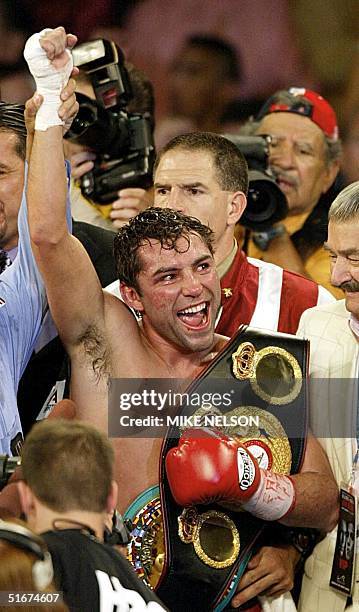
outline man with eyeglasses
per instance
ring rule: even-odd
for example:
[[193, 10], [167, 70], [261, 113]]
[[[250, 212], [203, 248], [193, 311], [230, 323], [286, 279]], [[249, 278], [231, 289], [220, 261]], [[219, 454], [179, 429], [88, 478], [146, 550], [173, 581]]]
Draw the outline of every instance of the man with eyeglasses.
[[287, 199], [289, 210], [287, 218], [271, 227], [264, 235], [253, 232], [248, 251], [249, 255], [284, 267], [314, 280], [330, 290], [338, 298], [342, 298], [342, 293], [330, 285], [329, 261], [322, 247], [326, 237], [329, 206], [339, 190], [333, 186], [339, 171], [339, 163], [341, 152], [341, 144], [335, 112], [328, 102], [316, 92], [303, 88], [293, 87], [287, 90], [280, 90], [270, 97], [259, 111], [255, 119], [246, 126], [246, 131], [258, 135], [270, 135], [272, 139], [269, 155], [269, 163], [277, 182]]

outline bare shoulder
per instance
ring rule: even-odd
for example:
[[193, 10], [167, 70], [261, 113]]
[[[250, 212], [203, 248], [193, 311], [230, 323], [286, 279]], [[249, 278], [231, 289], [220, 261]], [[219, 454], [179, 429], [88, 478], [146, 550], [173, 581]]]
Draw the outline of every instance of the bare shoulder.
[[215, 334], [214, 337], [214, 343], [211, 350], [206, 356], [202, 363], [206, 364], [211, 361], [214, 360], [223, 349], [226, 345], [228, 343], [229, 339], [228, 337], [220, 335], [221, 334]]
[[104, 316], [97, 320], [94, 318], [83, 330], [77, 341], [71, 356], [81, 368], [89, 369], [93, 377], [98, 380], [104, 377], [107, 379], [112, 375], [113, 367], [113, 359], [112, 355], [116, 352], [117, 347], [127, 343], [129, 338], [133, 341], [139, 333], [138, 328], [138, 324], [132, 312], [128, 308], [119, 298], [104, 291]]
[[110, 345], [116, 349], [121, 342], [129, 346], [135, 346], [136, 342], [139, 341], [141, 336], [139, 323], [135, 316], [133, 311], [117, 296], [104, 291], [105, 301], [105, 306], [104, 315], [106, 332]]
[[117, 295], [104, 291], [104, 303], [105, 311], [104, 313], [105, 327], [110, 338], [114, 335], [116, 338], [127, 336], [139, 335], [138, 321], [131, 310]]
[[215, 346], [214, 344], [214, 349], [217, 353], [221, 351], [228, 343], [230, 339], [229, 337], [223, 335], [217, 334], [215, 334], [214, 338]]

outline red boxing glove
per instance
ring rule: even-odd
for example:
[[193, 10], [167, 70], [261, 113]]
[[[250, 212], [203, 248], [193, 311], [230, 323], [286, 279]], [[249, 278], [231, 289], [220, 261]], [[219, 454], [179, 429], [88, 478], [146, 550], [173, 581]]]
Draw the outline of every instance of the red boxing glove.
[[290, 477], [259, 468], [257, 461], [244, 445], [218, 432], [202, 428], [187, 430], [179, 440], [179, 445], [168, 452], [166, 459], [166, 468], [169, 484], [174, 498], [179, 505], [186, 506], [222, 501], [240, 503], [243, 508], [255, 516], [268, 521], [280, 520], [294, 509], [295, 501], [295, 490], [293, 481]]
[[205, 504], [218, 501], [237, 502], [245, 502], [254, 494], [260, 483], [260, 469], [256, 461], [248, 450], [241, 444], [220, 433], [211, 430], [200, 428], [186, 430], [179, 440], [179, 445], [168, 452], [166, 459], [166, 469], [169, 483], [173, 496], [178, 504], [182, 506], [189, 506], [195, 504]]

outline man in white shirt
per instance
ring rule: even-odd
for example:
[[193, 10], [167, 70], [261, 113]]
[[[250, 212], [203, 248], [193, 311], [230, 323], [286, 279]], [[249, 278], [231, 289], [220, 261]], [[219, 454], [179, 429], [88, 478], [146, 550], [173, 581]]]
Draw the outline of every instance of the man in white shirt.
[[[312, 429], [326, 451], [335, 477], [340, 487], [342, 482], [349, 485], [357, 443], [355, 432], [357, 419], [359, 336], [359, 180], [345, 188], [334, 201], [329, 212], [328, 240], [325, 244], [331, 259], [331, 283], [344, 291], [346, 299], [307, 310], [302, 316], [298, 334], [311, 340], [311, 354], [310, 367], [312, 379], [326, 379], [324, 385], [322, 380], [312, 381], [310, 417]], [[336, 539], [336, 529], [317, 545], [311, 557], [307, 560], [299, 610], [307, 612], [322, 610], [333, 610], [337, 612], [359, 609], [359, 563], [354, 568], [354, 585], [349, 602], [347, 596], [334, 590], [329, 584]]]

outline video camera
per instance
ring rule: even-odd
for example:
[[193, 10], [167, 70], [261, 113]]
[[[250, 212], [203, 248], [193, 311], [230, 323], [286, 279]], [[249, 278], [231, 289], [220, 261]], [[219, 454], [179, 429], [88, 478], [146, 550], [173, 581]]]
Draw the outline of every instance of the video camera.
[[124, 65], [124, 56], [121, 50], [114, 42], [103, 39], [99, 39], [78, 45], [72, 52], [74, 64], [88, 74], [94, 89], [96, 101], [82, 94], [76, 94], [80, 110], [65, 137], [71, 141], [88, 147], [97, 154], [93, 170], [81, 176], [81, 191], [84, 196], [99, 204], [107, 204], [115, 200], [119, 189], [132, 186], [147, 188], [152, 184], [152, 171], [155, 154], [152, 132], [152, 119], [149, 113], [130, 113], [125, 110], [133, 96], [131, 84], [127, 70]]
[[247, 161], [249, 172], [249, 187], [247, 201], [247, 206], [240, 220], [241, 225], [256, 231], [264, 231], [287, 216], [288, 212], [287, 200], [285, 196], [276, 183], [275, 178], [268, 165], [269, 145], [271, 141], [271, 136], [243, 136], [228, 134], [222, 134], [228, 139], [236, 145]]
[[21, 457], [18, 456], [0, 455], [0, 490], [2, 490], [6, 485], [10, 477], [21, 464]]

